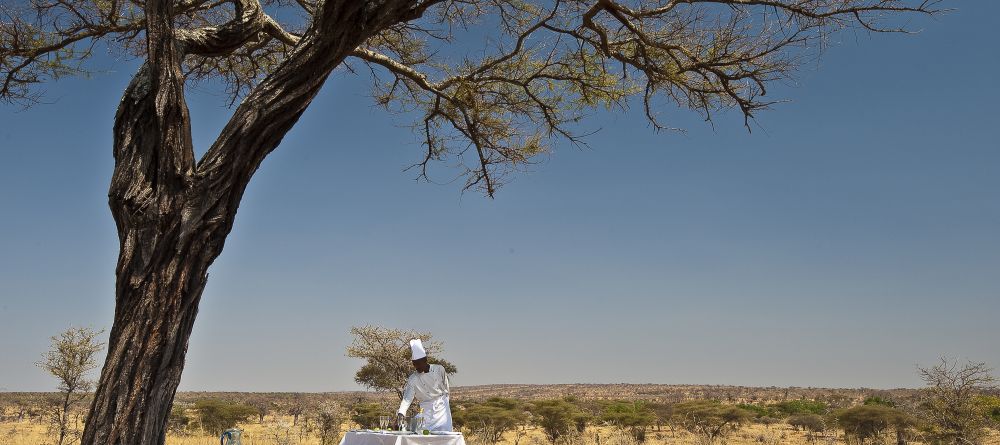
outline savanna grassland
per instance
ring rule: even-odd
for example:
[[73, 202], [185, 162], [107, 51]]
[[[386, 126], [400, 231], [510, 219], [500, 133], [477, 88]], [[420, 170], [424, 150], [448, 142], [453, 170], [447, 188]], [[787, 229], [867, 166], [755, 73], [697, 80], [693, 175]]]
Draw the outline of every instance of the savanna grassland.
[[[714, 386], [694, 385], [622, 385], [498, 385], [454, 388], [452, 402], [455, 418], [470, 444], [545, 445], [553, 443], [554, 431], [556, 444], [605, 445], [669, 444], [686, 445], [728, 444], [741, 445], [930, 444], [921, 430], [927, 428], [909, 411], [919, 401], [920, 391], [911, 389], [890, 390]], [[167, 445], [218, 445], [218, 431], [234, 425], [243, 430], [243, 445], [325, 445], [338, 443], [345, 430], [371, 426], [379, 414], [389, 414], [395, 405], [391, 397], [362, 392], [322, 393], [227, 393], [185, 392], [177, 394], [170, 420]], [[0, 393], [0, 445], [44, 445], [56, 443], [52, 418], [57, 400], [55, 393]], [[859, 424], [843, 414], [852, 408], [869, 420], [886, 422], [858, 435]], [[1000, 445], [1000, 434], [988, 427], [980, 441], [981, 445]], [[82, 407], [69, 415], [70, 430], [77, 431], [82, 427]], [[483, 430], [482, 413], [497, 427]], [[565, 416], [566, 430], [554, 427]], [[695, 418], [709, 419], [703, 425], [691, 420]]]

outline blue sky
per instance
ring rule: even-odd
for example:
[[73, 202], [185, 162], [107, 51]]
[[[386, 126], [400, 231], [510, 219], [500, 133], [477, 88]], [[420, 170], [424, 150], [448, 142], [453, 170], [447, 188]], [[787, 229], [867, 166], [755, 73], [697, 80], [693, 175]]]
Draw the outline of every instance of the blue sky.
[[[735, 113], [721, 114], [711, 126], [687, 110], [662, 109], [667, 121], [687, 133], [654, 133], [640, 112], [594, 114], [585, 125], [602, 130], [588, 139], [589, 150], [560, 144], [545, 161], [515, 178], [492, 200], [448, 182], [448, 170], [438, 169], [441, 185], [418, 182], [403, 168], [419, 159], [420, 145], [401, 119], [372, 107], [365, 78], [338, 73], [251, 182], [225, 250], [213, 267], [191, 342], [181, 390], [316, 391], [356, 389], [351, 377], [360, 364], [344, 356], [350, 326], [371, 323], [433, 331], [459, 369], [454, 384], [607, 382], [874, 387], [919, 386], [914, 365], [932, 363], [941, 355], [1000, 365], [1000, 323], [1000, 146], [997, 142], [1000, 56], [994, 45], [998, 2], [968, 1], [946, 16], [914, 23], [925, 31], [914, 36], [841, 33], [819, 61], [802, 68], [794, 83], [778, 85], [771, 94], [791, 100], [761, 114], [752, 134]], [[112, 167], [111, 128], [115, 107], [135, 64], [102, 58], [106, 71], [47, 85], [47, 103], [27, 110], [0, 107], [0, 390], [49, 390], [56, 384], [33, 365], [52, 336], [71, 325], [110, 328], [117, 240], [105, 199]], [[196, 143], [203, 150], [228, 117], [223, 98], [204, 86], [190, 91]]]

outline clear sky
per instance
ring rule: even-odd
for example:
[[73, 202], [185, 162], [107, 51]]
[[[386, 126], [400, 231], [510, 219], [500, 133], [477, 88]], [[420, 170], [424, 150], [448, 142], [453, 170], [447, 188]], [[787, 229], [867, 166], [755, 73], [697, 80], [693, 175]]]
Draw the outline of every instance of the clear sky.
[[[588, 139], [591, 150], [561, 145], [530, 173], [519, 175], [493, 199], [465, 192], [439, 168], [440, 184], [419, 183], [403, 168], [419, 159], [421, 148], [404, 121], [372, 107], [365, 77], [336, 74], [279, 148], [267, 159], [249, 187], [225, 250], [213, 267], [191, 342], [181, 390], [318, 391], [357, 389], [351, 378], [359, 363], [344, 356], [350, 326], [370, 323], [432, 331], [459, 369], [454, 384], [612, 382], [857, 387], [919, 386], [914, 365], [931, 363], [942, 355], [1000, 365], [1000, 171], [999, 52], [995, 46], [1000, 1], [955, 1], [957, 11], [933, 20], [916, 19], [919, 35], [840, 34], [818, 63], [804, 67], [794, 83], [775, 87], [773, 96], [791, 100], [761, 115], [751, 135], [735, 112], [719, 115], [713, 127], [686, 110], [663, 109], [667, 121], [688, 133], [654, 133], [639, 112], [594, 114], [586, 125], [602, 130]], [[111, 328], [117, 237], [105, 200], [112, 167], [111, 128], [116, 104], [136, 65], [101, 58], [107, 71], [48, 85], [45, 104], [26, 110], [0, 107], [0, 390], [52, 390], [56, 383], [33, 365], [52, 336], [72, 325]], [[203, 151], [231, 111], [211, 89], [199, 86], [190, 94], [196, 142]]]

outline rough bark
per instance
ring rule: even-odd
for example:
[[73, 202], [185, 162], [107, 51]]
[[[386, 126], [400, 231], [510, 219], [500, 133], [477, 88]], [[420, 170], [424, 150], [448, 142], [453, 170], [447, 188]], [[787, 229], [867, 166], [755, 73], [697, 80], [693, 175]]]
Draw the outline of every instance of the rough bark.
[[116, 116], [114, 130], [115, 167], [108, 199], [119, 233], [120, 253], [116, 271], [116, 307], [106, 360], [81, 440], [82, 445], [163, 445], [168, 416], [183, 369], [189, 339], [212, 262], [217, 258], [233, 225], [240, 200], [254, 172], [307, 108], [332, 70], [369, 36], [411, 13], [411, 0], [389, 0], [384, 2], [330, 1], [323, 5], [310, 28], [285, 63], [263, 81], [247, 96], [203, 159], [195, 165], [180, 62], [186, 53], [212, 55], [234, 50], [261, 31], [265, 23], [259, 16], [260, 8], [238, 2], [236, 18], [229, 25], [205, 32], [175, 32], [171, 23], [171, 0], [146, 0], [148, 59], [125, 91]]

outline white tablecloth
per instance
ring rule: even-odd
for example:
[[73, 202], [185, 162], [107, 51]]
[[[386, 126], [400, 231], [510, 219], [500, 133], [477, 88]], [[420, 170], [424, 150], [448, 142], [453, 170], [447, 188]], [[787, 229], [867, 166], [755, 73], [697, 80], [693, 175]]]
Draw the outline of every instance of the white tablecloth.
[[465, 445], [464, 437], [460, 434], [456, 435], [420, 435], [414, 434], [408, 435], [371, 432], [352, 431], [346, 433], [339, 445]]

